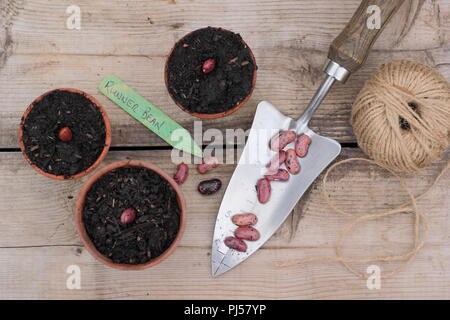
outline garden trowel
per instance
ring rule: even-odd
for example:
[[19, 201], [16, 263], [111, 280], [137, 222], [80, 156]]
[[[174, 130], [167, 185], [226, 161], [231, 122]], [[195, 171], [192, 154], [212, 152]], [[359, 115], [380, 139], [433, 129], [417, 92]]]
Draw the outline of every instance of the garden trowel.
[[[364, 0], [361, 4], [350, 21], [340, 35], [333, 41], [328, 54], [329, 59], [324, 69], [326, 76], [324, 80], [301, 117], [295, 120], [282, 114], [271, 103], [264, 101], [259, 103], [249, 135], [238, 164], [229, 183], [221, 204], [216, 222], [212, 246], [212, 275], [217, 276], [231, 269], [246, 259], [267, 241], [283, 223], [301, 197], [321, 172], [340, 154], [341, 146], [337, 141], [318, 135], [308, 127], [309, 121], [333, 85], [335, 81], [345, 82], [349, 75], [359, 69], [366, 59], [370, 49], [383, 28], [403, 2], [403, 0]], [[269, 140], [281, 130], [293, 130], [298, 134], [307, 134], [311, 139], [309, 151], [306, 157], [300, 159], [301, 169], [300, 173], [290, 176], [290, 180], [282, 182], [273, 181], [270, 200], [265, 205], [258, 201], [255, 186], [258, 180], [263, 177], [267, 170], [266, 166], [275, 154], [269, 147]], [[256, 241], [245, 241], [248, 247], [245, 253], [228, 248], [224, 243], [225, 237], [232, 236], [236, 227], [230, 218], [237, 213], [255, 213], [259, 220], [254, 227], [259, 230], [261, 237]], [[293, 143], [284, 149], [294, 147]]]

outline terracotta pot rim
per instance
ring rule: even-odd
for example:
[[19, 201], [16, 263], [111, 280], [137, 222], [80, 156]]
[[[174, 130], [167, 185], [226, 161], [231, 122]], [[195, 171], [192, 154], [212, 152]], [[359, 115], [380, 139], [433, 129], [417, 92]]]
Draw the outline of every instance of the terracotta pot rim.
[[[91, 95], [81, 90], [70, 88], [56, 88], [42, 94], [38, 97], [28, 106], [23, 115], [20, 122], [18, 135], [19, 137], [19, 146], [23, 155], [32, 168], [39, 173], [47, 177], [58, 180], [72, 180], [80, 178], [92, 172], [105, 158], [109, 150], [111, 143], [111, 126], [109, 118], [105, 110], [98, 100]], [[84, 96], [97, 106], [102, 116], [105, 126], [105, 143], [102, 152], [94, 163], [87, 169], [67, 178], [62, 175], [56, 175], [46, 172], [32, 163], [31, 159], [28, 156], [25, 151], [25, 147], [23, 141], [23, 126], [25, 121], [35, 104], [40, 101], [46, 96], [56, 91], [65, 91], [78, 93]]]
[[218, 27], [203, 27], [189, 32], [177, 41], [175, 43], [170, 51], [169, 55], [166, 60], [164, 71], [164, 77], [166, 88], [171, 98], [178, 107], [185, 112], [193, 116], [203, 119], [215, 119], [225, 117], [237, 111], [247, 103], [251, 96], [254, 90], [256, 84], [257, 70], [256, 60], [252, 51], [245, 41], [241, 38], [242, 43], [245, 45], [249, 52], [252, 61], [255, 68], [253, 74], [252, 81], [252, 85], [250, 90], [246, 97], [234, 107], [226, 111], [218, 113], [211, 114], [192, 112], [185, 108], [182, 104], [178, 102], [169, 89], [168, 78], [168, 64], [173, 54], [175, 48], [178, 43], [188, 36], [195, 32], [209, 28], [234, 33], [234, 32], [224, 28]]
[[[159, 167], [151, 163], [139, 160], [122, 160], [110, 164], [102, 168], [89, 178], [82, 187], [78, 195], [76, 202], [74, 219], [77, 231], [85, 247], [91, 255], [101, 262], [110, 267], [125, 270], [142, 270], [157, 265], [170, 256], [179, 244], [183, 235], [186, 221], [186, 208], [185, 199], [182, 191], [178, 184], [166, 173]], [[151, 170], [155, 172], [168, 182], [175, 191], [177, 195], [178, 204], [180, 209], [180, 219], [178, 232], [176, 237], [167, 249], [159, 256], [145, 263], [136, 265], [115, 263], [110, 259], [101, 254], [95, 247], [86, 231], [83, 220], [83, 209], [86, 195], [94, 183], [105, 174], [120, 167], [143, 167]]]

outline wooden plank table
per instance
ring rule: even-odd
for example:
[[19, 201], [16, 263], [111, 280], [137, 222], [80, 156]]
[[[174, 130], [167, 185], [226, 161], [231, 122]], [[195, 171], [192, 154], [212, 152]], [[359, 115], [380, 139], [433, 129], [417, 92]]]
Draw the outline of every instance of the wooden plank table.
[[[67, 8], [74, 1], [62, 0], [0, 0], [0, 203], [0, 298], [50, 299], [123, 298], [154, 299], [174, 298], [235, 299], [265, 298], [269, 299], [404, 298], [450, 298], [450, 175], [446, 174], [431, 193], [418, 203], [428, 219], [430, 232], [425, 246], [404, 272], [383, 281], [381, 290], [368, 290], [365, 281], [356, 277], [337, 262], [316, 262], [285, 268], [277, 266], [277, 262], [313, 256], [334, 256], [334, 246], [341, 228], [349, 221], [327, 207], [322, 199], [320, 177], [313, 185], [278, 232], [245, 263], [218, 278], [212, 278], [210, 271], [210, 245], [216, 215], [223, 192], [210, 197], [203, 197], [195, 191], [200, 175], [193, 174], [182, 188], [187, 198], [188, 216], [185, 234], [180, 246], [171, 257], [158, 266], [142, 271], [126, 272], [105, 267], [85, 251], [76, 233], [73, 221], [73, 211], [76, 195], [86, 178], [76, 181], [62, 182], [50, 180], [35, 173], [25, 162], [18, 149], [17, 130], [22, 113], [30, 102], [41, 93], [57, 87], [74, 87], [92, 93], [106, 108], [113, 127], [113, 145], [103, 165], [127, 158], [151, 161], [171, 173], [175, 169], [170, 160], [170, 148], [96, 90], [102, 76], [113, 72], [191, 131], [195, 119], [180, 111], [169, 98], [163, 82], [164, 61], [173, 43], [187, 32], [206, 25], [220, 26], [240, 33], [255, 53], [259, 69], [256, 89], [248, 104], [237, 113], [224, 119], [203, 121], [203, 129], [249, 128], [257, 103], [263, 99], [271, 101], [286, 114], [296, 117], [303, 110], [322, 77], [321, 69], [330, 43], [343, 27], [359, 4], [358, 0], [325, 0], [305, 1], [281, 0], [217, 1], [195, 0], [135, 1], [77, 0], [82, 14], [81, 30], [68, 30], [65, 25]], [[315, 115], [312, 126], [318, 133], [334, 138], [343, 144], [341, 159], [364, 155], [358, 148], [348, 120], [352, 102], [363, 83], [380, 63], [397, 58], [407, 58], [430, 65], [450, 80], [450, 0], [410, 0], [404, 5], [380, 38], [364, 67], [344, 85], [337, 85]], [[389, 208], [408, 199], [395, 179], [381, 170], [362, 163], [339, 168], [330, 179], [333, 200], [339, 205], [361, 214]], [[363, 225], [352, 233], [345, 245], [345, 253], [355, 256], [402, 253], [411, 249], [413, 216], [404, 214]], [[425, 190], [446, 163], [443, 159], [418, 174], [405, 176], [408, 186], [416, 193]], [[81, 270], [81, 290], [66, 289], [68, 265], [78, 265]], [[235, 165], [223, 165], [210, 174], [228, 182]], [[381, 264], [382, 272], [392, 270], [398, 263]], [[355, 265], [360, 271], [365, 272], [367, 265]]]

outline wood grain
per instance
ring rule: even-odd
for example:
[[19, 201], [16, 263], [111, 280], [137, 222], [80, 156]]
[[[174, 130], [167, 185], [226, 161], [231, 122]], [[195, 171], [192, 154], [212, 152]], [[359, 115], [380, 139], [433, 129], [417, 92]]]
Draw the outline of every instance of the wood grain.
[[[360, 0], [342, 0], [337, 3], [329, 0], [302, 1], [250, 0], [245, 2], [238, 0], [219, 1], [197, 0], [178, 0], [174, 1], [158, 0], [137, 0], [129, 2], [98, 0], [94, 2], [87, 0], [80, 0], [76, 2], [82, 11], [82, 26], [80, 32], [65, 29], [66, 8], [73, 3], [69, 0], [45, 1], [4, 0], [3, 12], [11, 17], [15, 53], [40, 54], [56, 53], [61, 54], [147, 55], [152, 56], [166, 56], [174, 42], [188, 32], [205, 25], [220, 26], [240, 32], [253, 49], [261, 49], [279, 46], [295, 45], [326, 52], [331, 42], [342, 30], [360, 4]], [[408, 0], [409, 4], [401, 8], [396, 23], [388, 26], [377, 43], [374, 49], [405, 50], [425, 50], [442, 46], [441, 37], [449, 34], [447, 18], [450, 9], [447, 0]], [[402, 42], [398, 41], [398, 36], [402, 36]]]
[[[314, 256], [333, 256], [338, 233], [348, 220], [328, 209], [321, 196], [320, 177], [311, 187], [276, 234], [245, 263], [216, 279], [210, 275], [210, 246], [216, 214], [234, 165], [221, 165], [205, 177], [194, 173], [182, 188], [188, 200], [188, 214], [185, 235], [180, 246], [169, 259], [154, 268], [137, 272], [125, 272], [108, 268], [98, 262], [82, 247], [73, 223], [73, 209], [77, 193], [86, 179], [64, 182], [50, 180], [35, 173], [16, 150], [18, 125], [23, 112], [32, 100], [44, 92], [57, 87], [73, 87], [92, 93], [105, 107], [113, 125], [113, 147], [153, 147], [166, 145], [159, 138], [139, 124], [97, 91], [97, 86], [104, 75], [114, 73], [192, 132], [195, 119], [180, 111], [170, 99], [163, 83], [163, 66], [171, 46], [187, 32], [209, 25], [223, 27], [240, 33], [254, 52], [259, 68], [256, 88], [250, 102], [237, 113], [224, 119], [202, 121], [203, 130], [216, 127], [222, 133], [228, 128], [249, 129], [258, 101], [269, 100], [288, 116], [299, 117], [318, 85], [330, 43], [343, 30], [361, 0], [325, 0], [307, 1], [279, 0], [219, 1], [197, 0], [76, 1], [82, 11], [82, 26], [80, 31], [65, 29], [66, 9], [73, 0], [0, 0], [0, 217], [0, 299], [28, 298], [39, 299], [101, 298], [176, 299], [249, 299], [253, 298], [326, 299], [348, 298], [361, 299], [449, 299], [450, 267], [450, 180], [448, 172], [430, 194], [418, 203], [428, 220], [430, 233], [425, 246], [404, 272], [383, 281], [381, 290], [368, 290], [365, 282], [352, 275], [339, 263], [317, 262], [286, 268], [276, 267], [275, 262]], [[399, 9], [395, 21], [389, 24], [375, 45], [365, 65], [344, 85], [337, 84], [317, 112], [310, 124], [314, 131], [344, 143], [354, 143], [355, 139], [348, 121], [354, 97], [378, 65], [392, 59], [410, 59], [430, 65], [450, 80], [450, 0], [410, 0]], [[408, 200], [397, 181], [381, 170], [357, 163], [339, 168], [330, 178], [330, 189], [333, 201], [358, 215], [386, 209]], [[357, 256], [404, 253], [412, 247], [412, 215], [402, 214], [359, 226], [344, 243], [344, 254]], [[103, 165], [128, 158], [151, 161], [170, 173], [174, 170], [169, 150], [111, 150]], [[416, 176], [405, 176], [407, 184], [416, 194], [425, 190], [444, 165], [445, 160], [436, 162]], [[217, 176], [225, 182], [223, 190], [211, 197], [203, 197], [194, 190], [199, 180]], [[66, 290], [67, 267], [73, 264], [80, 265], [82, 274], [82, 290]], [[363, 156], [358, 149], [344, 148], [341, 158]], [[382, 273], [391, 270], [399, 264], [382, 264]], [[365, 272], [367, 265], [355, 265], [361, 272]], [[234, 144], [231, 139], [219, 143]]]
[[[332, 42], [328, 56], [331, 60], [337, 63], [351, 73], [356, 72], [363, 64], [367, 58], [373, 45], [384, 29], [404, 2], [404, 0], [393, 0], [389, 1], [379, 0], [363, 0], [349, 22], [338, 36]], [[378, 9], [380, 27], [376, 28], [368, 28], [368, 18], [375, 14], [367, 11], [372, 6], [379, 8]]]
[[[40, 94], [56, 87], [74, 87], [92, 94], [103, 104], [110, 118], [113, 131], [112, 142], [114, 146], [144, 146], [166, 145], [163, 141], [98, 92], [97, 87], [103, 77], [113, 72], [147, 99], [157, 105], [175, 120], [192, 132], [195, 118], [181, 111], [171, 100], [167, 93], [163, 80], [163, 72], [164, 58], [80, 56], [54, 55], [44, 57], [29, 55], [11, 56], [0, 74], [0, 94], [3, 98], [0, 102], [0, 148], [14, 148], [18, 146], [17, 132], [20, 119], [27, 106]], [[218, 128], [223, 134], [228, 129], [249, 129], [257, 103], [262, 100], [269, 100], [284, 113], [293, 117], [298, 117], [304, 109], [319, 84], [324, 57], [310, 52], [305, 56], [299, 56], [297, 50], [277, 48], [272, 50], [267, 50], [259, 56], [260, 66], [256, 89], [247, 105], [236, 113], [226, 118], [201, 122], [204, 131], [210, 128]], [[427, 64], [436, 64], [445, 77], [450, 78], [450, 65], [440, 61], [448, 61], [448, 52], [439, 51], [423, 52], [391, 52], [375, 56], [344, 85], [337, 84], [313, 117], [311, 124], [313, 130], [342, 142], [354, 142], [355, 140], [349, 121], [352, 102], [365, 81], [378, 65], [389, 59], [407, 58]], [[140, 65], [139, 69], [130, 68], [130, 65]], [[276, 64], [276, 70], [267, 69]], [[204, 144], [210, 143], [206, 140]]]
[[[126, 272], [109, 268], [97, 263], [86, 251], [75, 246], [0, 249], [0, 261], [3, 270], [0, 276], [1, 289], [0, 299], [194, 299], [226, 299], [230, 300], [247, 299], [444, 299], [450, 299], [448, 288], [450, 256], [447, 251], [435, 246], [426, 246], [408, 269], [393, 278], [382, 281], [381, 290], [368, 290], [365, 281], [356, 278], [348, 273], [341, 265], [332, 263], [320, 264], [310, 264], [289, 269], [281, 269], [273, 265], [273, 260], [280, 257], [297, 257], [299, 249], [282, 248], [278, 249], [260, 249], [246, 264], [237, 269], [218, 278], [213, 278], [209, 275], [210, 269], [209, 257], [204, 249], [180, 247], [167, 261], [151, 269], [140, 271]], [[68, 265], [78, 265], [81, 270], [81, 290], [69, 290], [64, 287], [68, 276], [66, 272]], [[326, 255], [331, 254], [331, 250], [303, 248], [302, 252], [309, 255], [321, 254]]]
[[[210, 2], [202, 1], [176, 1], [174, 5], [167, 1], [135, 1], [127, 3], [118, 1], [79, 1], [83, 16], [81, 31], [67, 30], [64, 25], [67, 1], [29, 1], [7, 0], [0, 10], [6, 27], [0, 33], [0, 131], [0, 148], [17, 148], [17, 127], [24, 109], [41, 93], [57, 87], [74, 87], [96, 95], [105, 106], [112, 121], [114, 146], [135, 146], [166, 145], [158, 138], [97, 92], [97, 86], [103, 76], [114, 73], [188, 129], [192, 131], [194, 118], [180, 111], [170, 99], [163, 83], [163, 68], [166, 56], [174, 42], [187, 32], [204, 25], [217, 25], [219, 11], [222, 26], [241, 33], [254, 52], [259, 66], [256, 90], [247, 105], [235, 114], [224, 119], [203, 121], [203, 129], [217, 128], [223, 132], [228, 128], [249, 129], [258, 101], [269, 100], [288, 116], [298, 117], [306, 106], [320, 82], [329, 44], [342, 29], [358, 5], [358, 0], [340, 1], [338, 6], [332, 6], [329, 1], [245, 1]], [[399, 23], [390, 24], [379, 39], [365, 66], [344, 85], [337, 85], [317, 112], [311, 124], [314, 130], [343, 142], [356, 142], [348, 120], [352, 102], [365, 81], [379, 64], [391, 59], [407, 58], [431, 65], [450, 79], [449, 25], [450, 7], [445, 1], [410, 1], [410, 5], [403, 6], [397, 14]]]
[[[445, 282], [450, 276], [450, 246], [448, 242], [450, 216], [447, 209], [450, 205], [450, 181], [448, 173], [431, 193], [420, 202], [420, 208], [428, 218], [431, 233], [425, 247], [405, 272], [393, 278], [384, 280], [382, 290], [375, 292], [367, 290], [364, 281], [354, 277], [338, 263], [319, 262], [286, 268], [275, 267], [276, 262], [318, 255], [334, 256], [333, 246], [340, 230], [348, 220], [330, 210], [324, 203], [320, 193], [320, 178], [316, 181], [285, 223], [264, 247], [247, 261], [218, 279], [212, 279], [210, 273], [210, 243], [221, 196], [235, 165], [222, 165], [207, 175], [192, 174], [182, 188], [188, 200], [187, 224], [184, 238], [173, 256], [159, 266], [140, 272], [122, 272], [102, 266], [82, 248], [73, 224], [73, 208], [76, 195], [84, 180], [63, 182], [50, 180], [37, 174], [26, 164], [18, 152], [0, 153], [1, 175], [0, 216], [4, 217], [0, 224], [0, 260], [3, 270], [0, 274], [0, 298], [173, 298], [188, 299], [194, 294], [196, 298], [221, 298], [226, 299], [245, 298], [450, 298]], [[408, 199], [394, 179], [381, 170], [362, 163], [340, 168], [330, 176], [332, 198], [337, 204], [359, 214], [381, 211]], [[411, 248], [413, 216], [404, 214], [362, 226], [353, 232], [345, 243], [345, 254], [359, 256], [388, 253], [403, 253]], [[153, 162], [171, 174], [175, 167], [170, 160], [170, 151], [111, 151], [104, 163], [130, 158]], [[407, 185], [416, 193], [425, 190], [446, 162], [435, 163], [417, 176], [406, 176]], [[198, 181], [212, 176], [222, 178], [225, 187], [219, 194], [208, 197], [201, 196], [195, 189]], [[82, 291], [65, 290], [65, 269], [72, 264], [78, 264], [82, 270]], [[361, 156], [361, 152], [353, 149], [344, 149], [341, 158]], [[387, 271], [399, 265], [391, 263], [381, 266]], [[367, 266], [356, 265], [363, 273]], [[29, 279], [38, 279], [30, 287]], [[189, 277], [184, 276], [189, 269]]]

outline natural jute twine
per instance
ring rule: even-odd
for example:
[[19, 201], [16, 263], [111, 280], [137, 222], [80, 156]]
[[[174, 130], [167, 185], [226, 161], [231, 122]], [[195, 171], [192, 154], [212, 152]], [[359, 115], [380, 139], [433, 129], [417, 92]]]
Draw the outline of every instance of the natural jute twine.
[[372, 159], [382, 166], [398, 172], [415, 172], [423, 168], [442, 154], [449, 147], [450, 113], [450, 85], [440, 74], [425, 65], [405, 60], [401, 60], [384, 64], [377, 70], [359, 93], [352, 108], [351, 122], [360, 148]]
[[[417, 202], [432, 190], [450, 166], [449, 160], [430, 186], [422, 194], [414, 195], [396, 171], [413, 172], [426, 166], [429, 162], [438, 157], [448, 147], [450, 126], [450, 88], [447, 82], [438, 74], [426, 66], [407, 61], [399, 61], [382, 65], [359, 94], [352, 111], [352, 122], [359, 145], [373, 160], [362, 158], [351, 158], [337, 162], [328, 168], [323, 178], [322, 195], [328, 205], [334, 211], [352, 219], [340, 232], [335, 248], [336, 257], [312, 257], [285, 262], [278, 262], [277, 266], [286, 267], [316, 261], [339, 261], [351, 272], [364, 280], [370, 276], [357, 270], [349, 263], [404, 262], [401, 266], [389, 272], [381, 274], [381, 278], [387, 278], [405, 269], [424, 244], [428, 233], [426, 218], [417, 206]], [[409, 197], [410, 201], [392, 209], [358, 217], [345, 210], [338, 208], [330, 198], [328, 187], [328, 177], [335, 168], [344, 164], [359, 161], [383, 168], [396, 178]], [[414, 215], [413, 245], [411, 250], [403, 254], [360, 258], [346, 256], [342, 255], [342, 245], [347, 235], [360, 223], [393, 215], [406, 213]], [[400, 116], [408, 122], [408, 130], [402, 129]], [[407, 105], [414, 102], [418, 107], [415, 112]]]

